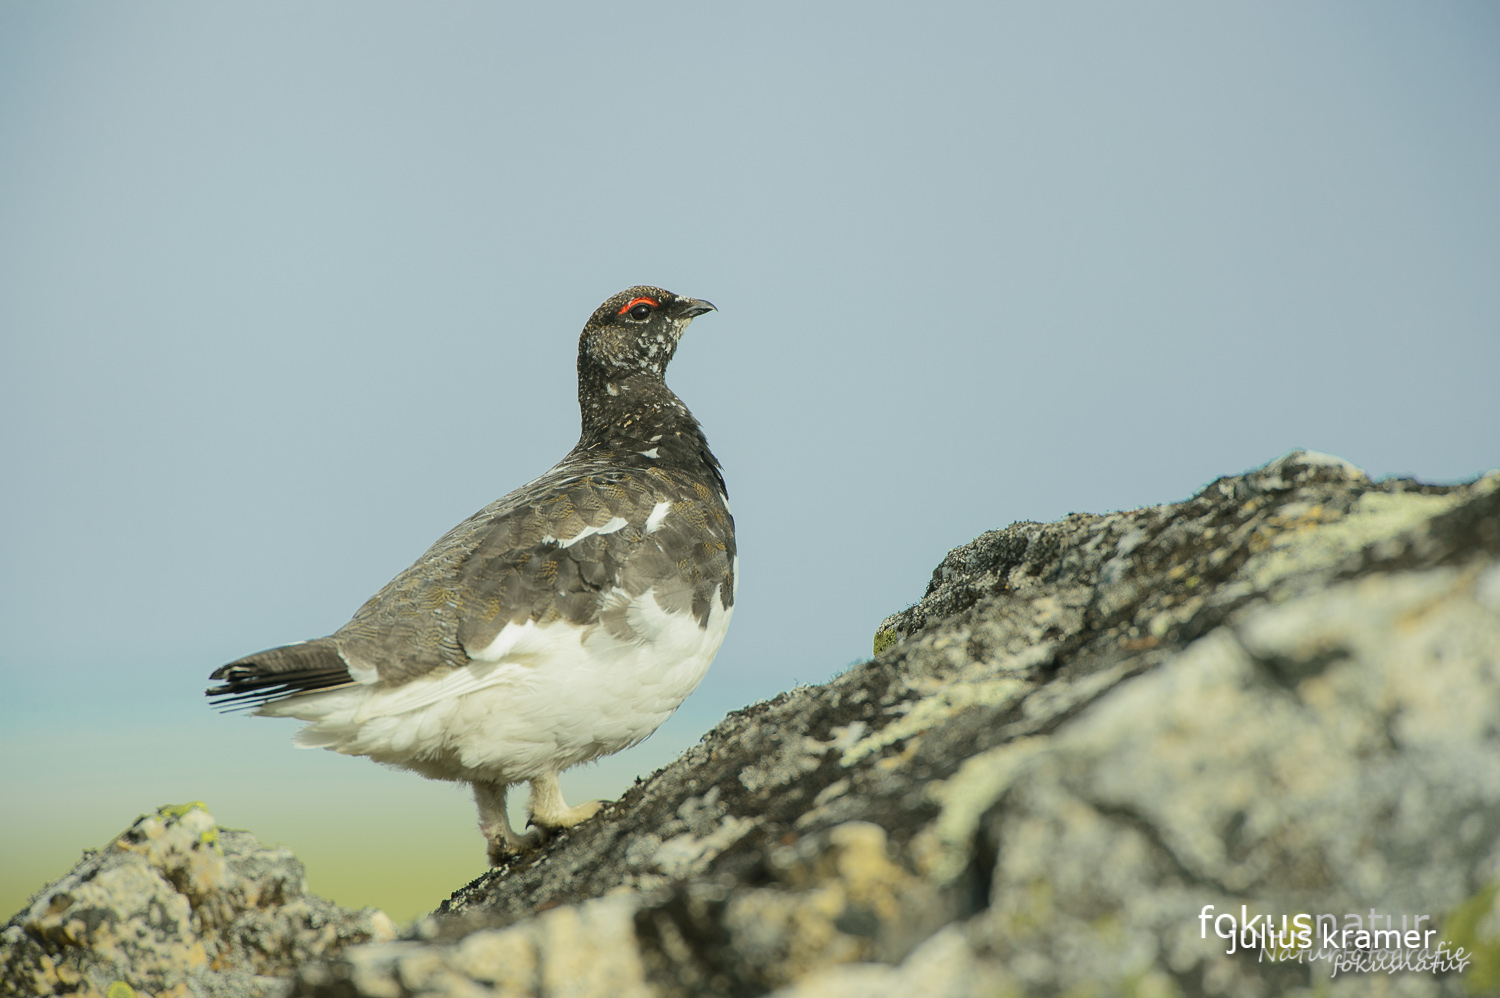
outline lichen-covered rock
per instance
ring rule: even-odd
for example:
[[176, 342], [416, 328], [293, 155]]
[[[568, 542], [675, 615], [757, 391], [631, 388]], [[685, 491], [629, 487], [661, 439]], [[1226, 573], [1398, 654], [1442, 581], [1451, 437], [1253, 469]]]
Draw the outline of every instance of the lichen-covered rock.
[[1368, 994], [1375, 981], [1360, 972], [1329, 978], [1329, 962], [1265, 962], [1258, 952], [1230, 954], [1200, 913], [1325, 914], [1404, 915], [1477, 956], [1461, 973], [1404, 973], [1377, 983], [1394, 995], [1459, 995], [1500, 983], [1500, 636], [1500, 474], [1455, 488], [1368, 479], [1346, 461], [1298, 452], [1244, 476], [1219, 480], [1184, 503], [996, 530], [946, 556], [922, 601], [880, 626], [875, 659], [820, 687], [799, 689], [732, 715], [683, 757], [541, 854], [492, 872], [455, 894], [421, 939], [358, 949], [301, 977], [300, 995], [460, 995], [501, 980], [464, 970], [463, 946], [504, 938], [518, 969], [500, 993], [553, 994], [535, 968], [564, 958], [537, 939], [547, 921], [597, 919], [606, 904], [612, 926], [584, 946], [634, 994], [747, 996], [1080, 994], [1195, 995]]
[[301, 864], [285, 848], [267, 849], [248, 832], [220, 828], [200, 802], [147, 814], [101, 850], [86, 854], [70, 873], [38, 894], [0, 933], [0, 994], [102, 996], [106, 998], [173, 998], [194, 995], [239, 998], [285, 994], [290, 972], [305, 961], [329, 955], [345, 944], [391, 937], [390, 919], [374, 908], [352, 913], [307, 892]]
[[[1371, 480], [1343, 460], [1298, 452], [1243, 476], [1221, 479], [1182, 503], [994, 530], [944, 557], [921, 601], [880, 625], [875, 658], [816, 688], [800, 688], [733, 714], [678, 760], [542, 850], [475, 880], [400, 940], [353, 946], [298, 971], [293, 993], [320, 998], [557, 995], [850, 997], [923, 995], [1452, 996], [1500, 993], [1500, 473], [1460, 487]], [[1301, 916], [1418, 933], [1424, 969], [1372, 975], [1353, 964], [1378, 958], [1343, 947], [1277, 960], [1217, 936], [1225, 918]], [[179, 896], [151, 926], [250, 924], [201, 898], [216, 876], [213, 855], [193, 856], [158, 863]], [[90, 905], [47, 923], [37, 902], [30, 953], [59, 953], [91, 929]], [[250, 959], [225, 933], [203, 951]]]
[[[920, 865], [941, 880], [971, 860], [975, 843], [993, 857], [988, 908], [969, 922], [966, 938], [1015, 993], [1048, 994], [1103, 984], [1119, 992], [1148, 977], [1179, 991], [1201, 979], [1208, 994], [1283, 995], [1314, 985], [1308, 967], [1231, 956], [1199, 915], [1249, 911], [1272, 916], [1370, 914], [1432, 929], [1500, 871], [1500, 741], [1494, 736], [1500, 695], [1500, 566], [1490, 563], [1346, 581], [1277, 605], [1262, 605], [1208, 634], [1155, 672], [1122, 685], [1044, 742], [1008, 743], [970, 759], [955, 777], [929, 790], [945, 810], [912, 844]], [[1368, 995], [1370, 980], [1354, 974], [1333, 981], [1327, 994]], [[1443, 994], [1443, 982], [1413, 974], [1403, 994]], [[1492, 923], [1488, 946], [1500, 942]]]
[[636, 901], [632, 895], [622, 894], [549, 910], [510, 928], [451, 933], [440, 942], [432, 919], [417, 924], [410, 939], [351, 948], [343, 961], [306, 966], [299, 976], [300, 989], [339, 995], [431, 995], [515, 998], [538, 995], [566, 994], [572, 998], [648, 998], [655, 993], [648, 987], [640, 952], [634, 944]]

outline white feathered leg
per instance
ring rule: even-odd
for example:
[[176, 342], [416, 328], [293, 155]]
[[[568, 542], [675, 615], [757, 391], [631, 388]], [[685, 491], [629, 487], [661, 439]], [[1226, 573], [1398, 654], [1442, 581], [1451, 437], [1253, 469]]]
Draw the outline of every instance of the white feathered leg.
[[535, 847], [540, 841], [540, 834], [534, 831], [518, 836], [511, 827], [506, 807], [507, 784], [476, 782], [472, 784], [479, 815], [479, 827], [487, 842], [487, 852], [490, 865], [497, 866], [514, 856]]

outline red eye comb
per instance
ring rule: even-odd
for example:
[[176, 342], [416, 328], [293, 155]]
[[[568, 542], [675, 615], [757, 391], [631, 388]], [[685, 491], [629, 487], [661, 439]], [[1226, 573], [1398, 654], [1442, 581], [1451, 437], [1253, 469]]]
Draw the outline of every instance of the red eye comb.
[[620, 308], [617, 314], [623, 315], [631, 309], [640, 304], [648, 304], [654, 308], [659, 307], [659, 303], [654, 299], [647, 297], [638, 297], [630, 301]]

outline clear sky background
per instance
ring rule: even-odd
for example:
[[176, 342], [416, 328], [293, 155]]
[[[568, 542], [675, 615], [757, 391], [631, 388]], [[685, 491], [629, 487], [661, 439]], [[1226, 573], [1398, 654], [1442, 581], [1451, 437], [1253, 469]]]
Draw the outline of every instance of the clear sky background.
[[563, 777], [570, 799], [616, 795], [739, 707], [862, 661], [881, 618], [918, 599], [944, 551], [1007, 522], [1170, 501], [1299, 446], [1335, 453], [1375, 473], [1462, 480], [1500, 464], [1500, 12], [1494, 3], [508, 5], [468, 3], [0, 3], [0, 860], [0, 918], [149, 808], [201, 797], [220, 820], [297, 850], [317, 891], [410, 918], [485, 869], [466, 790], [289, 744], [296, 722], [214, 715], [201, 695], [211, 669], [246, 652], [330, 632], [449, 526], [553, 464], [576, 440], [575, 338], [594, 306], [636, 282], [712, 299], [722, 311], [696, 321], [668, 374], [724, 462], [738, 527], [744, 581], [733, 627], [709, 678], [672, 721], [642, 747]]

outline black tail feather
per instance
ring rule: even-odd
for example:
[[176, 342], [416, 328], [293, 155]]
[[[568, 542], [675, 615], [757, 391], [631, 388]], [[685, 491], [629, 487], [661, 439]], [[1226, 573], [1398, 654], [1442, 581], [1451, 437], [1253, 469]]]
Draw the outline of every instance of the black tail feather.
[[355, 682], [331, 638], [324, 638], [271, 649], [226, 664], [213, 672], [209, 678], [223, 681], [223, 685], [211, 687], [205, 691], [214, 706], [226, 711], [257, 708], [273, 701], [306, 693], [348, 685]]

